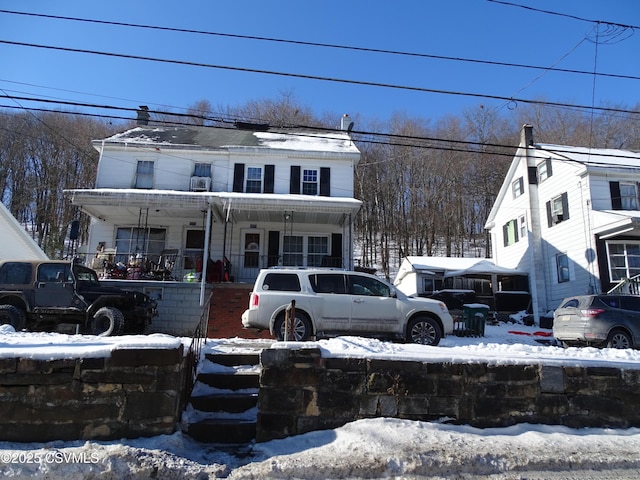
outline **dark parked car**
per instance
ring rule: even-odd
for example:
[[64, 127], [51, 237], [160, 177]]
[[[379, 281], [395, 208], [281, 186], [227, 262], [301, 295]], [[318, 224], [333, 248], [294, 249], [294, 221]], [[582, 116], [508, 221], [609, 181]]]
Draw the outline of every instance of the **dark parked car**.
[[18, 260], [0, 261], [0, 324], [10, 324], [17, 330], [26, 329], [32, 331], [55, 331], [60, 324], [77, 324], [81, 332], [99, 335], [140, 334], [157, 314], [157, 303], [143, 293], [105, 286], [100, 283], [95, 271], [84, 266], [66, 261]]
[[614, 295], [600, 294], [570, 297], [564, 299], [554, 313], [553, 331], [555, 339], [561, 342], [565, 346], [575, 346], [582, 345], [615, 348], [640, 348], [640, 296], [628, 295]]

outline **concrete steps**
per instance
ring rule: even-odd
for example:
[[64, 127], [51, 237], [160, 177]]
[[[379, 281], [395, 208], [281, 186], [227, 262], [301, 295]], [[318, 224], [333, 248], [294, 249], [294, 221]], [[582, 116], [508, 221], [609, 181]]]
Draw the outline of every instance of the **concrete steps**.
[[253, 351], [238, 353], [227, 353], [223, 352], [207, 353], [199, 366], [195, 385], [183, 419], [183, 431], [200, 442], [222, 444], [245, 444], [254, 440], [256, 434], [257, 408], [260, 370], [259, 363], [259, 349]]

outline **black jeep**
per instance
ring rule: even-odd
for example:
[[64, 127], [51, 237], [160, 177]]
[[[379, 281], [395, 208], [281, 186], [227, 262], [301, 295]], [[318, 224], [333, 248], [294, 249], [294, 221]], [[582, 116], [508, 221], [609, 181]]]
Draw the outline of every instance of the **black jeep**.
[[0, 262], [0, 324], [11, 324], [17, 331], [25, 329], [32, 331], [55, 331], [60, 324], [77, 324], [80, 328], [80, 332], [104, 336], [124, 334], [141, 334], [157, 313], [157, 304], [145, 294], [101, 285], [95, 271], [82, 265], [65, 261], [19, 260], [6, 260]]

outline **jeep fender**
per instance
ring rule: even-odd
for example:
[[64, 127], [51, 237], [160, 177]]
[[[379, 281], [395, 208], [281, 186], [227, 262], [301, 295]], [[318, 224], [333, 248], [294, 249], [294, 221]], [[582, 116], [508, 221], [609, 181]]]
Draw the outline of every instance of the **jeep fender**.
[[0, 294], [0, 304], [8, 305], [12, 305], [26, 312], [30, 312], [32, 310], [31, 306], [25, 297], [22, 293], [14, 292], [6, 293]]

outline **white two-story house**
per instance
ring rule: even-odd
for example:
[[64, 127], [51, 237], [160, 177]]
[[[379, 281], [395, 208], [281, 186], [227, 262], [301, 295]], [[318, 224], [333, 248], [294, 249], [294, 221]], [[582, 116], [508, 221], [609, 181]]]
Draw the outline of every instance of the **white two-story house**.
[[143, 114], [136, 128], [92, 143], [100, 154], [95, 188], [67, 191], [72, 203], [90, 215], [89, 249], [98, 248], [112, 253], [120, 264], [141, 264], [150, 269], [167, 252], [177, 253], [171, 274], [171, 279], [180, 280], [191, 273], [202, 271], [203, 259], [211, 259], [208, 268], [212, 281], [254, 282], [259, 269], [277, 265], [353, 267], [353, 224], [362, 202], [354, 198], [354, 170], [361, 157], [347, 130], [349, 119], [345, 114], [342, 130], [330, 131], [270, 128], [266, 125], [236, 123], [233, 127], [163, 126], [148, 125]]
[[595, 149], [534, 143], [532, 126], [525, 125], [522, 130], [520, 143], [485, 226], [491, 234], [493, 260], [499, 265], [528, 272], [535, 315], [542, 315], [556, 308], [564, 297], [580, 294], [606, 292], [620, 280], [640, 273], [640, 208], [639, 204], [640, 152], [609, 149]]

